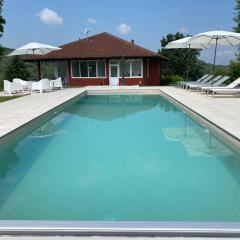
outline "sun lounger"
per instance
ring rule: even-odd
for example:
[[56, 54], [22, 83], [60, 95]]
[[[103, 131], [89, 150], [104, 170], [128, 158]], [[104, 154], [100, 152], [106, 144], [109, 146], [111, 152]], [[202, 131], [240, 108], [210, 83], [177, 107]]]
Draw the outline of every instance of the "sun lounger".
[[212, 95], [219, 93], [231, 94], [238, 93], [240, 92], [240, 89], [235, 87], [240, 86], [240, 78], [239, 78], [237, 79], [228, 85], [224, 87], [223, 86], [215, 87], [214, 87], [207, 89], [207, 96], [211, 91], [212, 93]]
[[200, 83], [201, 82], [209, 76], [210, 75], [205, 75], [203, 76], [197, 80], [195, 81], [183, 81], [179, 82], [179, 85], [183, 88], [185, 88], [187, 84], [196, 83]]
[[235, 94], [240, 94], [240, 89], [238, 88], [234, 88], [232, 89], [213, 89], [212, 92], [212, 96], [213, 96], [218, 93], [221, 94], [232, 94], [230, 95]]
[[200, 88], [201, 92], [207, 92], [207, 90], [212, 88], [220, 86], [222, 84], [230, 78], [229, 76], [225, 76], [223, 77], [217, 81], [212, 84], [212, 86], [204, 86]]
[[23, 87], [22, 85], [18, 83], [14, 83], [7, 80], [4, 80], [4, 93], [11, 95], [14, 93], [23, 92]]
[[45, 79], [41, 79], [41, 80], [37, 82], [33, 82], [32, 85], [32, 87], [31, 92], [38, 91], [41, 93], [48, 91], [51, 91], [50, 82], [46, 77]]
[[212, 84], [219, 80], [219, 79], [223, 77], [224, 76], [214, 76], [216, 77], [212, 76], [214, 77], [210, 78], [206, 81], [196, 84], [189, 84], [188, 87], [189, 90], [197, 90], [204, 86], [211, 86], [211, 84]]

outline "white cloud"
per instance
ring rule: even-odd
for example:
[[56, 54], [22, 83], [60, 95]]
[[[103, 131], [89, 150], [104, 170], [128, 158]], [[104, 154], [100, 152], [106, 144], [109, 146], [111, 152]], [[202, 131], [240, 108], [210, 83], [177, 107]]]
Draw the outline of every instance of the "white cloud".
[[188, 28], [184, 27], [181, 27], [180, 30], [181, 33], [185, 34], [189, 32]]
[[38, 15], [42, 21], [46, 24], [52, 24], [59, 25], [63, 23], [63, 18], [61, 17], [55, 12], [47, 8], [45, 8], [39, 12]]
[[95, 18], [88, 18], [87, 21], [92, 24], [96, 24], [96, 22], [97, 22]]
[[118, 25], [117, 30], [119, 33], [124, 35], [129, 34], [132, 30], [131, 26], [124, 23], [120, 23], [122, 24]]

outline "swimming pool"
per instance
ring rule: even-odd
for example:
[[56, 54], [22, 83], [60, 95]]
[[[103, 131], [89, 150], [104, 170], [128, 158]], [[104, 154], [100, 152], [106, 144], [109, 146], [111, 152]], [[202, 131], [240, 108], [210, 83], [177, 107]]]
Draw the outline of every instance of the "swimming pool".
[[86, 95], [78, 101], [67, 107], [62, 112], [56, 112], [53, 118], [31, 130], [28, 134], [17, 141], [13, 141], [7, 146], [2, 143], [0, 157], [0, 220], [7, 220], [103, 221], [155, 221], [173, 222], [177, 221], [206, 222], [240, 222], [240, 155], [238, 149], [231, 148], [229, 144], [215, 135], [211, 130], [195, 120], [161, 95]]

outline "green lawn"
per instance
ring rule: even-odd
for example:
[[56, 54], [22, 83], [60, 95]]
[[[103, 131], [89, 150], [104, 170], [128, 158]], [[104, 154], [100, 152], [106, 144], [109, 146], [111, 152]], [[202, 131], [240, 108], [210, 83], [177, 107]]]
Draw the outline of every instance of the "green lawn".
[[0, 103], [3, 102], [11, 100], [19, 97], [20, 96], [0, 96]]

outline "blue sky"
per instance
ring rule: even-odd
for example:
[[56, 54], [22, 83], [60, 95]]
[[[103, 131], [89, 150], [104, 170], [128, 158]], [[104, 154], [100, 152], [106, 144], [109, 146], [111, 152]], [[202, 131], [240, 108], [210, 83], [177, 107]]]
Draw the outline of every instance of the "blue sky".
[[[35, 41], [55, 45], [60, 45], [78, 39], [86, 27], [92, 29], [91, 35], [105, 31], [111, 33], [127, 40], [135, 39], [136, 43], [152, 50], [157, 51], [160, 47], [160, 39], [166, 34], [180, 31], [186, 34], [195, 34], [206, 31], [218, 29], [231, 31], [234, 24], [233, 20], [234, 12], [235, 0], [162, 0], [122, 0], [118, 1], [108, 0], [50, 0], [5, 0], [3, 10], [3, 14], [7, 22], [5, 29], [4, 35], [0, 40], [1, 44], [7, 47], [16, 48], [30, 41]], [[234, 58], [234, 49], [230, 48], [220, 47], [218, 52], [217, 61], [218, 64], [225, 64], [230, 60]], [[212, 62], [213, 52], [213, 48], [202, 52], [201, 58], [208, 62]]]

